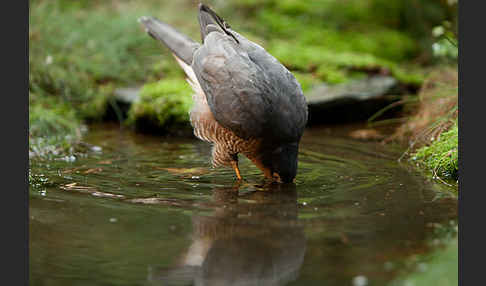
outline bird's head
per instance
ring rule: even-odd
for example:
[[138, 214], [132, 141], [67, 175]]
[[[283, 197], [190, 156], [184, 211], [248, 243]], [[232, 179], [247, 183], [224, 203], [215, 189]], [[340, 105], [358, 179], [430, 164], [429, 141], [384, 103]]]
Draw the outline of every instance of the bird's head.
[[293, 182], [294, 178], [296, 177], [298, 161], [298, 142], [292, 143], [287, 143], [280, 145], [272, 150], [270, 157], [269, 167], [270, 167], [273, 176], [278, 178], [280, 182], [287, 183]]

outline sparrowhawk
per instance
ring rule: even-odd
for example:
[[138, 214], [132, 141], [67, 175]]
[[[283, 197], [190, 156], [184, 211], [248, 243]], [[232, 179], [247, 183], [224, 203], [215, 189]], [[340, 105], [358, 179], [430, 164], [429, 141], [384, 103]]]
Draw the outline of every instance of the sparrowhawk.
[[171, 26], [152, 17], [142, 17], [138, 20], [144, 25], [149, 35], [165, 44], [170, 50], [187, 75], [187, 80], [194, 92], [193, 99], [194, 103], [189, 115], [195, 136], [205, 141], [213, 143], [212, 156], [213, 166], [230, 166], [235, 170], [237, 178], [242, 179], [238, 166], [238, 154], [242, 153], [254, 163], [264, 174], [266, 178], [270, 178], [283, 182], [292, 182], [296, 176], [299, 144], [308, 116], [307, 104], [301, 86], [289, 70], [259, 45], [247, 39], [235, 31], [220, 17], [206, 5], [199, 4], [199, 21], [202, 44], [197, 43]]

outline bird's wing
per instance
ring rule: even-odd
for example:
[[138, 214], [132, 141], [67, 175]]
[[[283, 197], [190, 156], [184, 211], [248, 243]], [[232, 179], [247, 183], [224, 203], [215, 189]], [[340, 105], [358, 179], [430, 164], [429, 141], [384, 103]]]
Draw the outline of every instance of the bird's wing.
[[214, 117], [220, 124], [234, 132], [242, 138], [261, 137], [265, 123], [265, 115], [269, 110], [268, 102], [265, 102], [265, 97], [261, 96], [263, 87], [259, 85], [257, 78], [264, 76], [251, 61], [246, 53], [237, 47], [235, 42], [225, 35], [215, 32], [208, 35], [203, 46], [195, 52], [192, 67], [200, 85], [205, 92], [208, 104]]
[[300, 137], [307, 120], [307, 106], [300, 86], [291, 73], [273, 57], [262, 48], [235, 32], [220, 18], [206, 11], [210, 8], [200, 6], [199, 20], [201, 25], [201, 34], [203, 38], [203, 45], [194, 52], [192, 66], [194, 73], [206, 95], [208, 104], [214, 117], [220, 124], [234, 132], [242, 138], [255, 137], [270, 137], [276, 140], [293, 140]]

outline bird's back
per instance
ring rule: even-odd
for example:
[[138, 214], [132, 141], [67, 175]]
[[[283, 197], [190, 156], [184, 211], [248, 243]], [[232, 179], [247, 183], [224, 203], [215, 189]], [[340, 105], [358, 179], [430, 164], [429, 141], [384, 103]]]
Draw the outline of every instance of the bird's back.
[[280, 63], [261, 47], [231, 30], [226, 30], [234, 36], [229, 36], [225, 33], [214, 31], [206, 35], [203, 45], [195, 52], [192, 67], [199, 82], [206, 95], [209, 106], [215, 118], [220, 124], [233, 131], [242, 138], [257, 137], [262, 137], [274, 140], [297, 141], [301, 136], [307, 120], [307, 107], [301, 87], [293, 75]]

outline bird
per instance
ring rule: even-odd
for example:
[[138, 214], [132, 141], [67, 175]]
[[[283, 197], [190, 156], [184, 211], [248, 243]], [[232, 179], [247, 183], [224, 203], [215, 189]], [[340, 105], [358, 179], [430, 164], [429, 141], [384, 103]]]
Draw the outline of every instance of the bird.
[[212, 143], [211, 160], [213, 167], [232, 167], [239, 181], [243, 180], [238, 164], [238, 155], [243, 154], [257, 167], [262, 171], [265, 178], [275, 182], [286, 183], [294, 182], [297, 174], [299, 145], [308, 117], [307, 103], [300, 84], [287, 68], [261, 46], [249, 40], [231, 28], [229, 24], [208, 6], [202, 3], [198, 4], [198, 19], [200, 28], [201, 44], [195, 41], [172, 26], [154, 17], [144, 15], [138, 19], [150, 36], [167, 46], [186, 75], [186, 80], [193, 89], [193, 105], [189, 113], [194, 135], [201, 140]]

